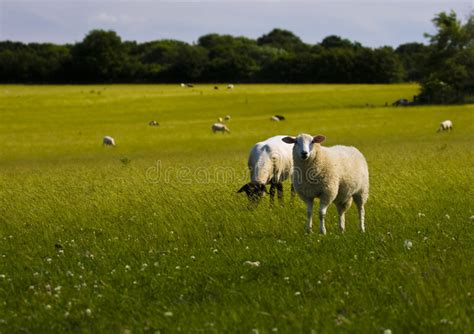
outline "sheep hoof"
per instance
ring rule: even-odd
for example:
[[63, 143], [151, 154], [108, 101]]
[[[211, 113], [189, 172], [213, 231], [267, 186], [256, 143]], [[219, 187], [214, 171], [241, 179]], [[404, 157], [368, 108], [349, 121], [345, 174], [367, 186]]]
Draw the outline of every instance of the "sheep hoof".
[[307, 234], [311, 234], [312, 232], [312, 228], [306, 227], [305, 230]]

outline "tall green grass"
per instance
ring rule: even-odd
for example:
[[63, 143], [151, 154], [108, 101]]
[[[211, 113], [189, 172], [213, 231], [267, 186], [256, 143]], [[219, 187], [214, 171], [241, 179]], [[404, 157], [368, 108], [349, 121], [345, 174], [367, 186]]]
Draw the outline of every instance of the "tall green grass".
[[[471, 333], [473, 329], [474, 187], [474, 106], [390, 107], [392, 101], [418, 93], [415, 85], [239, 85], [233, 90], [213, 90], [213, 86], [198, 86], [192, 90], [174, 86], [113, 86], [0, 86], [0, 332], [168, 333], [173, 332], [319, 332], [381, 333], [388, 329], [395, 333], [418, 332]], [[339, 233], [335, 207], [328, 210], [328, 235], [304, 234], [305, 208], [299, 199], [291, 206], [287, 182], [285, 204], [271, 207], [266, 198], [256, 210], [248, 210], [246, 197], [235, 192], [247, 180], [246, 159], [253, 143], [277, 134], [295, 135], [302, 132], [326, 135], [326, 145], [343, 144], [357, 146], [368, 159], [371, 186], [365, 234], [359, 233], [355, 208], [349, 209], [346, 234]], [[230, 114], [231, 135], [213, 134], [209, 128], [218, 118]], [[455, 127], [451, 133], [435, 133], [440, 121], [451, 118]], [[105, 134], [116, 138], [117, 148], [103, 147], [100, 142]], [[283, 122], [269, 122], [270, 115], [283, 114], [288, 119]], [[260, 267], [244, 266], [244, 261], [260, 261]], [[147, 126], [152, 118], [161, 123], [159, 127]]]

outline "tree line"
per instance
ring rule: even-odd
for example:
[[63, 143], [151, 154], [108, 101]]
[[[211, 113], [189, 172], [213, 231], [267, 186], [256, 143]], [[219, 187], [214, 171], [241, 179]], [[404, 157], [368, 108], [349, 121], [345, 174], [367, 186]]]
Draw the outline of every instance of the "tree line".
[[83, 40], [75, 44], [57, 45], [49, 43], [25, 43], [8, 41], [0, 42], [0, 81], [4, 83], [169, 83], [188, 82], [201, 83], [222, 82], [245, 83], [392, 83], [412, 81], [422, 82], [423, 91], [418, 101], [435, 102], [437, 97], [452, 102], [468, 91], [472, 93], [474, 73], [474, 20], [472, 15], [464, 26], [457, 18], [455, 12], [437, 14], [433, 21], [437, 29], [437, 34], [427, 36], [430, 44], [414, 43], [402, 44], [396, 48], [388, 47], [370, 48], [332, 34], [316, 44], [307, 44], [289, 30], [276, 29], [256, 39], [226, 35], [210, 34], [200, 37], [196, 43], [191, 44], [175, 40], [160, 40], [143, 43], [124, 41], [113, 31], [91, 30]]

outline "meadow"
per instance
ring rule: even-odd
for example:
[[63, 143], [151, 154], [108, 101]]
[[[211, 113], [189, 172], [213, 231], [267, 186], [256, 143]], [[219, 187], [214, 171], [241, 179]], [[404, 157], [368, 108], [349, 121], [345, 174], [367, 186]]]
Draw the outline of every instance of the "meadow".
[[[213, 84], [181, 89], [178, 85], [0, 86], [0, 333], [138, 333], [206, 332], [228, 333], [473, 333], [474, 321], [474, 105], [393, 108], [390, 103], [401, 97], [410, 98], [419, 91], [415, 84], [396, 85], [236, 85], [235, 90], [213, 89]], [[345, 234], [339, 232], [335, 207], [331, 205], [326, 219], [327, 235], [304, 233], [305, 207], [300, 199], [290, 205], [288, 180], [285, 184], [285, 204], [270, 206], [266, 197], [255, 210], [248, 210], [246, 196], [235, 192], [248, 180], [247, 159], [250, 148], [256, 142], [278, 134], [295, 135], [302, 132], [327, 136], [326, 145], [354, 145], [367, 157], [370, 174], [370, 196], [366, 208], [366, 234], [359, 231], [355, 206], [348, 211]], [[230, 134], [213, 134], [210, 128], [217, 118], [230, 114]], [[449, 133], [435, 133], [439, 123], [445, 119], [452, 119], [455, 129]], [[117, 147], [102, 147], [103, 135], [115, 137]], [[272, 114], [283, 114], [288, 120], [280, 122], [268, 121]], [[245, 266], [244, 261], [261, 261], [258, 267]], [[160, 127], [148, 127], [149, 120], [158, 120]]]

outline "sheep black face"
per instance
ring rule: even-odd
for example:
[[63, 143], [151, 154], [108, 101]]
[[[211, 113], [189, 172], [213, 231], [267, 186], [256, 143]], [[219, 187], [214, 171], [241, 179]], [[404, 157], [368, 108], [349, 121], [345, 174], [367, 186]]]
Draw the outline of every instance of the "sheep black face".
[[264, 184], [247, 183], [238, 190], [237, 193], [245, 192], [249, 200], [253, 202], [256, 202], [260, 200], [264, 194], [265, 193], [269, 194]]

